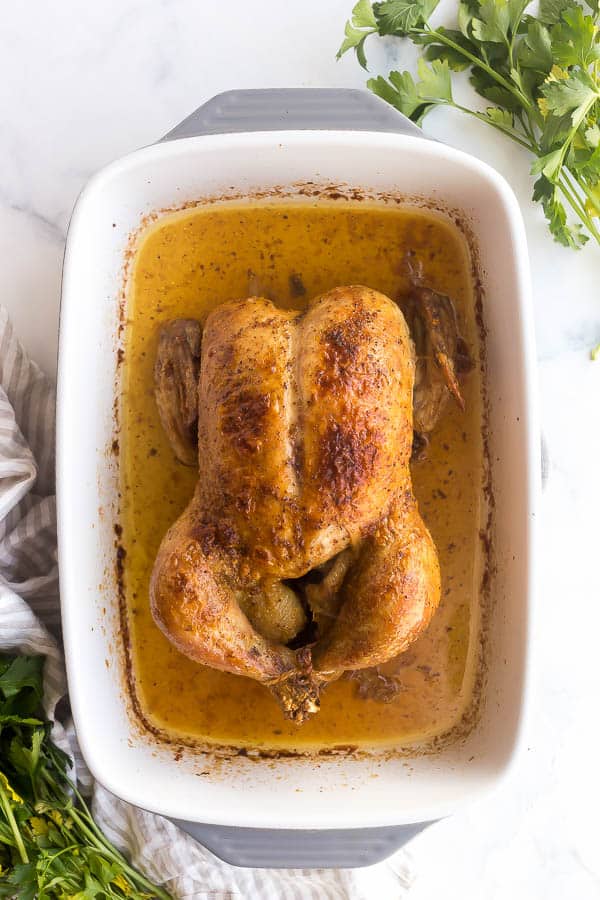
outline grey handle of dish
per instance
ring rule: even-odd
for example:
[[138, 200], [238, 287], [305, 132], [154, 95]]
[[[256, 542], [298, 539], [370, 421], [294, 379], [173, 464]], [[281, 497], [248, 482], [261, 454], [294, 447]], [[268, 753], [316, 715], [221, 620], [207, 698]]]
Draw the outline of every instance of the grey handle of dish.
[[242, 867], [263, 868], [348, 868], [368, 866], [384, 860], [403, 846], [430, 823], [421, 823], [399, 826], [335, 830], [323, 829], [307, 830], [244, 828], [211, 825], [173, 820], [176, 824], [225, 862]]
[[290, 130], [374, 131], [406, 134], [423, 138], [423, 133], [419, 127], [374, 94], [361, 90], [337, 88], [294, 88], [286, 89], [234, 90], [222, 93], [209, 100], [168, 133], [162, 140], [172, 140], [203, 135], [248, 132]]

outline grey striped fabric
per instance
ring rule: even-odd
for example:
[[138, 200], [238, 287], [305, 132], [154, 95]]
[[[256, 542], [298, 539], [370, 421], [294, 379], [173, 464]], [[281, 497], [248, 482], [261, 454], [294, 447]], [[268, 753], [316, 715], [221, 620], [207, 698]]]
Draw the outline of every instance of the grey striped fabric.
[[5, 310], [0, 306], [0, 651], [14, 651], [45, 655], [45, 706], [48, 717], [54, 721], [53, 738], [72, 756], [81, 790], [92, 797], [93, 814], [105, 832], [154, 882], [163, 885], [174, 897], [198, 900], [368, 900], [397, 900], [407, 895], [412, 878], [408, 854], [404, 850], [384, 864], [360, 870], [257, 870], [236, 868], [222, 862], [165, 819], [124, 803], [93, 781], [81, 755], [71, 721], [64, 725], [55, 719], [56, 702], [67, 692], [60, 642], [54, 487], [54, 390], [45, 375], [28, 358], [15, 337]]
[[59, 628], [58, 581], [55, 516], [54, 480], [54, 392], [48, 380], [39, 367], [29, 360], [14, 335], [6, 310], [0, 307], [0, 585], [27, 599], [34, 611], [55, 635]]

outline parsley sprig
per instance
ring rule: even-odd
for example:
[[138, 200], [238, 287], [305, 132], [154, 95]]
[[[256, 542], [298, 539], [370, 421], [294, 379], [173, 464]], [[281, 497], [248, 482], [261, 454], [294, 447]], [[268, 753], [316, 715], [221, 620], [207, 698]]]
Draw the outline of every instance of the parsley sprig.
[[[537, 17], [527, 12], [531, 0], [461, 0], [458, 5], [456, 27], [432, 26], [429, 20], [440, 0], [386, 0], [374, 3], [359, 0], [353, 10], [338, 57], [353, 49], [361, 66], [367, 68], [365, 43], [371, 35], [405, 37], [424, 49], [417, 66], [417, 80], [407, 71], [390, 71], [387, 77], [369, 78], [368, 88], [419, 124], [433, 107], [450, 106], [495, 128], [535, 155], [531, 171], [536, 177], [532, 198], [541, 203], [553, 237], [564, 246], [580, 249], [591, 237], [600, 244], [600, 0], [585, 0], [585, 8], [575, 0], [541, 0]], [[451, 71], [469, 70], [469, 79], [477, 93], [492, 104], [483, 111], [462, 106], [453, 97]], [[575, 214], [568, 218], [567, 207]]]
[[67, 774], [70, 760], [50, 739], [50, 724], [38, 715], [42, 696], [43, 657], [18, 656], [14, 658], [0, 657], [0, 897], [17, 897], [21, 900], [138, 900], [154, 898], [169, 900], [170, 895], [134, 869], [98, 828], [86, 804]]

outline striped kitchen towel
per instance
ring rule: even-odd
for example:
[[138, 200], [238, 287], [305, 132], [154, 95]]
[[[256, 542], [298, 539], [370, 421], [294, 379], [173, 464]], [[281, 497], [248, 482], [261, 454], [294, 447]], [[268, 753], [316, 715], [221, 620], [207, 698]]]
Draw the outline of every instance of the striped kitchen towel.
[[0, 651], [15, 651], [45, 655], [45, 706], [47, 715], [54, 721], [53, 737], [74, 759], [78, 780], [86, 793], [91, 793], [94, 816], [109, 838], [129, 856], [135, 866], [177, 898], [204, 900], [391, 900], [407, 896], [412, 878], [409, 857], [404, 849], [385, 863], [362, 870], [273, 870], [236, 868], [221, 861], [169, 821], [121, 801], [92, 780], [79, 751], [72, 723], [55, 721], [56, 702], [67, 692], [60, 640], [54, 485], [54, 390], [43, 372], [28, 358], [13, 333], [6, 311], [0, 307]]

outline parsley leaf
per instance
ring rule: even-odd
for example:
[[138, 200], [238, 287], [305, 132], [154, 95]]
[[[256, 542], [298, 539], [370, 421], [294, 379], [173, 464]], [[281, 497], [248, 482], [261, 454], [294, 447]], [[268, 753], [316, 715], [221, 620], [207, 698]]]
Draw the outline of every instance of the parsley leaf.
[[359, 0], [352, 11], [351, 18], [345, 25], [345, 38], [337, 53], [338, 59], [350, 49], [354, 49], [361, 66], [366, 69], [367, 65], [364, 46], [367, 37], [377, 31], [377, 23], [369, 0]]
[[596, 122], [585, 131], [585, 137], [590, 147], [594, 148], [598, 148], [600, 145], [600, 127]]
[[170, 895], [133, 868], [115, 847], [107, 840], [93, 820], [91, 813], [66, 774], [70, 760], [50, 740], [50, 724], [28, 714], [38, 711], [43, 692], [42, 675], [44, 661], [42, 657], [19, 656], [15, 658], [0, 657], [0, 897], [27, 899], [62, 900], [69, 898], [117, 898], [133, 900], [170, 900]]
[[367, 84], [372, 91], [404, 114], [420, 124], [428, 111], [440, 103], [452, 102], [450, 71], [446, 61], [434, 60], [430, 66], [421, 58], [418, 63], [419, 81], [415, 81], [409, 72], [390, 71], [387, 81], [382, 76], [369, 80]]
[[556, 241], [564, 246], [579, 250], [587, 240], [587, 236], [582, 233], [581, 226], [568, 226], [567, 221], [567, 215], [564, 206], [560, 200], [557, 188], [549, 179], [542, 175], [534, 185], [533, 200], [541, 202], [549, 225], [549, 229]]
[[411, 74], [407, 71], [403, 72], [391, 71], [388, 76], [388, 81], [381, 76], [368, 81], [367, 85], [375, 94], [385, 100], [405, 115], [412, 118], [417, 110], [424, 104], [417, 91], [417, 87]]
[[573, 0], [540, 0], [540, 5], [538, 17], [541, 22], [548, 25], [554, 25], [560, 21], [565, 11], [574, 9], [578, 7], [578, 3]]
[[501, 43], [506, 42], [511, 21], [510, 10], [507, 0], [501, 0], [497, 2], [493, 0], [484, 0], [479, 9], [479, 16], [472, 20], [473, 35], [477, 41], [484, 42]]
[[490, 122], [498, 126], [509, 129], [513, 127], [514, 121], [514, 116], [510, 111], [496, 107], [489, 107], [486, 111], [486, 115]]
[[554, 63], [554, 59], [551, 38], [547, 27], [535, 20], [528, 25], [527, 32], [519, 46], [518, 55], [518, 60], [523, 67], [536, 70], [542, 73], [549, 73]]
[[563, 12], [562, 19], [553, 30], [552, 41], [552, 51], [555, 61], [560, 67], [581, 66], [584, 70], [598, 59], [600, 59], [600, 45], [597, 39], [597, 27], [591, 16], [585, 16], [581, 7], [577, 7]]
[[[552, 234], [559, 243], [578, 250], [590, 236], [600, 245], [600, 8], [600, 0], [540, 0], [538, 9], [530, 0], [457, 0], [455, 27], [433, 26], [430, 19], [438, 0], [385, 0], [369, 4], [357, 4], [341, 53], [353, 46], [360, 63], [364, 64], [364, 39], [369, 35], [407, 37], [421, 49], [417, 81], [407, 72], [394, 71], [369, 80], [368, 87], [418, 124], [435, 105], [452, 106], [494, 127], [529, 151], [534, 160], [531, 171], [536, 176], [534, 200], [542, 205]], [[453, 98], [451, 72], [467, 70], [471, 85], [480, 96], [493, 105], [484, 112], [458, 104]]]
[[[428, 61], [438, 60], [445, 60], [453, 71], [462, 71], [469, 67], [469, 60], [464, 56], [464, 51], [473, 52], [474, 48], [472, 42], [460, 31], [439, 26], [435, 36], [427, 34], [413, 36], [413, 42], [417, 44], [427, 46], [424, 55]], [[458, 45], [457, 50], [452, 46], [438, 43], [440, 35]]]
[[478, 93], [486, 99], [504, 108], [517, 112], [521, 109], [521, 104], [518, 98], [506, 88], [498, 85], [497, 81], [484, 71], [477, 69], [473, 69], [470, 74], [469, 81]]
[[572, 72], [565, 77], [561, 76], [557, 78], [550, 76], [541, 88], [541, 93], [546, 102], [546, 108], [553, 113], [558, 116], [577, 110], [600, 98], [600, 94], [597, 89], [586, 75], [576, 72]]
[[450, 70], [446, 60], [434, 60], [429, 67], [423, 59], [419, 59], [417, 67], [420, 78], [421, 79], [417, 86], [417, 90], [420, 97], [424, 100], [441, 102], [445, 101], [452, 102], [453, 98], [452, 93]]
[[43, 692], [42, 681], [43, 657], [36, 657], [21, 656], [8, 661], [0, 677], [0, 716], [11, 716], [18, 712], [20, 716], [29, 717], [40, 704]]
[[439, 0], [385, 0], [372, 5], [378, 24], [379, 34], [401, 36], [405, 35], [414, 27], [424, 24], [438, 5]]

